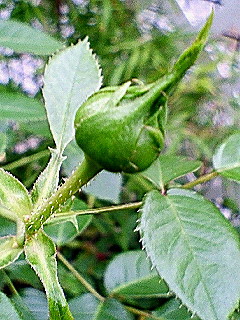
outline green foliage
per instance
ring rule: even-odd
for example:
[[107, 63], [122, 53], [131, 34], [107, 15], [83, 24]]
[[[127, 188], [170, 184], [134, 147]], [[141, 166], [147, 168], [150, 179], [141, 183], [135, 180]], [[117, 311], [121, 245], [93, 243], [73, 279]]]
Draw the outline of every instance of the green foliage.
[[0, 295], [0, 303], [1, 309], [0, 313], [1, 319], [6, 320], [10, 320], [8, 319], [15, 320], [21, 320], [21, 319], [16, 310], [14, 306], [11, 302], [10, 299], [8, 299], [6, 295], [1, 292]]
[[89, 47], [89, 43], [86, 37], [84, 41], [80, 41], [77, 45], [69, 47], [51, 58], [51, 59], [45, 70], [44, 77], [44, 81], [43, 94], [48, 117], [52, 134], [58, 151], [63, 152], [68, 143], [73, 139], [74, 133], [73, 123], [76, 111], [83, 102], [101, 86], [101, 78], [98, 64]]
[[116, 296], [123, 296], [126, 298], [133, 298], [156, 297], [164, 297], [168, 296], [169, 289], [162, 279], [158, 275], [156, 271], [152, 271], [149, 261], [146, 260], [146, 256], [144, 252], [140, 251], [129, 251], [129, 252], [120, 254], [111, 261], [107, 268], [105, 273], [104, 280], [105, 286], [110, 294]]
[[39, 100], [28, 97], [18, 93], [7, 92], [3, 93], [2, 91], [0, 101], [1, 115], [1, 119], [6, 120], [12, 120], [20, 122], [27, 122], [46, 119], [46, 115], [45, 113], [43, 104]]
[[2, 215], [12, 220], [17, 220], [18, 218], [23, 219], [23, 216], [29, 214], [32, 209], [32, 203], [27, 191], [25, 187], [14, 177], [9, 173], [0, 168], [0, 205], [1, 215]]
[[177, 189], [170, 191], [169, 196], [163, 196], [156, 191], [149, 192], [144, 200], [143, 211], [139, 227], [142, 237], [143, 245], [153, 265], [169, 286], [191, 311], [198, 314], [203, 320], [207, 319], [224, 320], [231, 314], [238, 304], [240, 288], [240, 279], [238, 271], [240, 264], [239, 239], [237, 232], [223, 216], [215, 206], [201, 196], [191, 191]]
[[4, 47], [8, 47], [19, 53], [23, 53], [27, 52], [40, 55], [48, 55], [53, 53], [59, 49], [63, 48], [63, 44], [46, 34], [38, 30], [32, 28], [22, 23], [16, 21], [10, 20], [12, 21], [0, 21], [0, 45]]
[[240, 156], [240, 147], [239, 149], [240, 141], [240, 134], [236, 133], [225, 140], [220, 146], [216, 152], [213, 158], [213, 164], [215, 169], [223, 176], [234, 180], [238, 182], [240, 181], [240, 164], [239, 160]]
[[0, 263], [0, 268], [4, 268], [5, 267], [13, 262], [19, 257], [23, 250], [22, 248], [19, 248], [16, 237], [12, 236], [10, 236], [8, 237], [0, 238], [0, 248], [1, 252]]
[[132, 320], [134, 319], [132, 315], [124, 309], [124, 307], [117, 301], [113, 299], [109, 299], [104, 302], [99, 303], [95, 297], [89, 294], [85, 294], [79, 298], [74, 299], [70, 301], [70, 307], [74, 316], [74, 319], [79, 320], [84, 319], [89, 320], [93, 319], [100, 320], [110, 319], [108, 320]]
[[189, 160], [183, 157], [170, 155], [161, 155], [148, 169], [142, 172], [142, 176], [150, 181], [157, 187], [163, 189], [165, 185], [169, 183], [169, 182], [187, 174], [195, 171], [199, 169], [201, 165], [200, 161]]

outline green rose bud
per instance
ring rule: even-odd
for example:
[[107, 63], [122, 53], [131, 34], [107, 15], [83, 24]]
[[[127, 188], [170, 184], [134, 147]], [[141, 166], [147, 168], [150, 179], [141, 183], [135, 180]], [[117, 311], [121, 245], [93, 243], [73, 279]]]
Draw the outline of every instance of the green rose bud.
[[142, 171], [149, 167], [158, 156], [164, 144], [164, 128], [166, 120], [166, 107], [167, 95], [169, 95], [187, 71], [192, 65], [205, 44], [212, 19], [212, 14], [206, 24], [195, 41], [190, 48], [185, 51], [173, 67], [172, 71], [154, 83], [147, 86], [130, 86], [132, 82], [128, 82], [118, 87], [109, 87], [102, 89], [90, 97], [78, 110], [75, 118], [76, 140], [81, 149], [93, 160], [105, 169], [114, 172], [120, 172], [133, 173]]

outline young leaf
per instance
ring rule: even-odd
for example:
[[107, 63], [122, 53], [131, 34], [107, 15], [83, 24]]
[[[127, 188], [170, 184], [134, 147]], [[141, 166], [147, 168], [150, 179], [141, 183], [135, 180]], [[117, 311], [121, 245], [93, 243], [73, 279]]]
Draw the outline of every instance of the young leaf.
[[185, 175], [188, 173], [193, 172], [199, 169], [201, 165], [201, 161], [195, 161], [189, 160], [183, 157], [178, 156], [166, 155], [161, 155], [147, 170], [141, 173], [144, 177], [150, 181], [156, 186], [160, 188], [164, 187], [170, 181]]
[[57, 148], [62, 153], [66, 146], [72, 139], [74, 135], [74, 122], [75, 114], [80, 105], [93, 93], [101, 87], [101, 78], [99, 66], [92, 52], [89, 48], [89, 43], [86, 39], [73, 46], [69, 47], [59, 53], [52, 58], [46, 68], [44, 76], [44, 83], [43, 92], [49, 123]]
[[34, 185], [33, 188], [31, 195], [32, 197], [32, 201], [34, 205], [34, 209], [36, 209], [47, 199], [56, 191], [58, 185], [60, 168], [65, 158], [65, 157], [61, 156], [56, 150], [51, 149], [51, 158], [47, 166], [43, 172], [40, 175]]
[[[21, 182], [14, 177], [9, 173], [0, 168], [0, 214], [2, 213], [3, 216], [7, 217], [12, 220], [16, 220], [18, 217], [22, 219], [23, 215], [27, 215], [31, 213], [32, 205], [31, 200], [27, 190], [21, 183]], [[9, 211], [9, 213], [6, 212]]]
[[0, 120], [10, 120], [22, 122], [26, 122], [46, 119], [46, 113], [43, 104], [39, 100], [31, 98], [19, 93], [5, 92], [1, 93], [0, 100]]
[[213, 157], [213, 164], [215, 169], [223, 176], [227, 178], [229, 178], [238, 182], [240, 182], [240, 133], [238, 133], [231, 136], [225, 140], [217, 150]]
[[121, 303], [116, 300], [112, 299], [107, 299], [103, 302], [99, 302], [93, 295], [89, 294], [84, 294], [79, 297], [75, 298], [70, 301], [69, 305], [74, 317], [74, 320], [107, 320], [105, 319], [112, 320], [133, 320], [134, 316], [125, 309]]
[[104, 282], [105, 286], [109, 293], [116, 295], [121, 295], [127, 296], [133, 298], [156, 297], [167, 297], [169, 290], [167, 286], [164, 282], [159, 276], [156, 271], [152, 271], [150, 263], [146, 259], [146, 254], [142, 251], [132, 251], [124, 253], [118, 255], [111, 261], [106, 270], [104, 277]]
[[15, 308], [8, 297], [4, 294], [5, 293], [0, 292], [0, 319], [3, 320], [22, 320], [18, 314]]
[[161, 276], [168, 284], [170, 288], [192, 312], [197, 314], [202, 320], [226, 320], [238, 305], [240, 293], [240, 276], [238, 271], [240, 267], [240, 257], [239, 240], [237, 232], [212, 203], [192, 191], [178, 189], [173, 191], [167, 196], [163, 196], [157, 191], [151, 191], [145, 198], [140, 225], [140, 229], [143, 240], [143, 245], [146, 249], [148, 255]]
[[0, 238], [0, 268], [4, 268], [5, 267], [13, 262], [19, 257], [23, 250], [23, 248], [19, 247], [18, 242], [17, 244], [16, 237], [14, 236], [10, 236], [6, 237]]
[[0, 46], [10, 48], [17, 52], [22, 53], [31, 53], [39, 55], [49, 55], [62, 48], [63, 44], [50, 36], [39, 30], [33, 28], [23, 23], [12, 20], [7, 20], [3, 21], [0, 21]]
[[42, 282], [46, 291], [48, 302], [49, 308], [50, 320], [62, 319], [63, 320], [69, 320], [73, 319], [63, 292], [58, 281], [57, 273], [56, 250], [53, 242], [43, 231], [39, 231], [33, 238], [29, 238], [26, 240], [25, 249], [26, 258], [29, 263], [38, 275]]

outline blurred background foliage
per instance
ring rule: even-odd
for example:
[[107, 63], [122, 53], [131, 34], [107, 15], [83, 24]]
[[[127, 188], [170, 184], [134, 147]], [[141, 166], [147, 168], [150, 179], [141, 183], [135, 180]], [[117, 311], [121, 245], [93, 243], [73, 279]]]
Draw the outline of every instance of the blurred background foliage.
[[[0, 4], [0, 20], [12, 19], [22, 22], [51, 35], [68, 46], [87, 36], [102, 68], [104, 86], [116, 85], [130, 79], [136, 82], [152, 82], [168, 71], [181, 52], [189, 45], [195, 35], [195, 31], [183, 24], [176, 21], [175, 12], [180, 10], [173, 0], [167, 3], [161, 1], [101, 0], [1, 0]], [[239, 130], [240, 97], [239, 92], [239, 47], [236, 35], [231, 32], [224, 35], [218, 34], [211, 38], [196, 64], [187, 74], [184, 80], [169, 101], [169, 116], [167, 128], [165, 154], [173, 156], [184, 156], [190, 160], [200, 160], [203, 164], [199, 170], [172, 183], [180, 183], [192, 180], [197, 176], [209, 172], [212, 167], [211, 159], [216, 146], [226, 137]], [[72, 259], [74, 267], [103, 292], [102, 278], [109, 259], [119, 252], [140, 248], [138, 236], [133, 231], [136, 225], [137, 213], [127, 210], [123, 213], [105, 214], [93, 218], [88, 228], [80, 235], [68, 226], [61, 226], [51, 234], [68, 259]], [[29, 188], [46, 165], [49, 158], [48, 146], [54, 147], [46, 118], [36, 119], [21, 118], [6, 119], [0, 110], [0, 165], [15, 175]], [[41, 91], [44, 67], [48, 60], [47, 56], [18, 53], [8, 48], [0, 48], [0, 109], [7, 102], [3, 98], [5, 93], [20, 93], [25, 97], [32, 97], [32, 103], [43, 103]], [[138, 200], [153, 186], [141, 175], [122, 176], [104, 172], [89, 186], [78, 194], [82, 206], [99, 207], [111, 204]], [[197, 189], [215, 202], [226, 216], [238, 226], [239, 200], [239, 187], [233, 182], [223, 182], [221, 178], [217, 179]], [[41, 289], [41, 285], [25, 261], [21, 260], [7, 268], [7, 275], [1, 277], [0, 286], [4, 288], [9, 276], [17, 287], [25, 288], [23, 296], [25, 300], [35, 298], [29, 291], [29, 285], [36, 289]], [[68, 297], [74, 297], [87, 291], [82, 285], [76, 282], [64, 266], [60, 264], [60, 278], [64, 289]], [[73, 141], [66, 150], [67, 159], [62, 167], [62, 177], [69, 175], [83, 157]], [[2, 235], [14, 233], [14, 226], [1, 218], [0, 231]], [[140, 303], [148, 308], [153, 308], [158, 305], [154, 299], [150, 301], [146, 299]], [[132, 301], [136, 307], [140, 302]]]

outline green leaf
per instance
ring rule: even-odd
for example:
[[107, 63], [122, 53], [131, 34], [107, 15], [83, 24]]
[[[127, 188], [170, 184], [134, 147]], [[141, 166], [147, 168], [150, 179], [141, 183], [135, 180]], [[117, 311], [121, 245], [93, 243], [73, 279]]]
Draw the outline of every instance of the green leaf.
[[163, 196], [157, 191], [152, 191], [146, 195], [143, 207], [143, 212], [139, 228], [141, 232], [143, 243], [148, 255], [162, 278], [167, 282], [170, 288], [192, 312], [197, 314], [202, 320], [226, 320], [238, 305], [240, 294], [240, 260], [239, 239], [236, 231], [213, 204], [195, 192], [177, 189], [171, 191], [168, 196]]
[[180, 156], [165, 155], [161, 155], [148, 169], [141, 174], [159, 188], [162, 188], [170, 181], [185, 175], [188, 173], [193, 172], [199, 169], [202, 163], [199, 161], [192, 161]]
[[[164, 304], [159, 308], [153, 312], [153, 315], [160, 317], [167, 320], [200, 320], [199, 318], [194, 316], [188, 311], [186, 307], [180, 304], [181, 303], [174, 299], [172, 299], [170, 300]], [[150, 318], [147, 319], [151, 320]]]
[[32, 288], [24, 288], [21, 293], [21, 296], [23, 301], [30, 310], [36, 320], [44, 320], [48, 319], [48, 310], [47, 301], [46, 297], [43, 292], [40, 291]]
[[0, 120], [12, 120], [22, 122], [26, 122], [46, 119], [46, 113], [43, 104], [39, 100], [31, 98], [22, 94], [18, 93], [5, 92], [0, 94]]
[[168, 296], [169, 289], [162, 279], [159, 276], [156, 271], [151, 270], [151, 265], [146, 259], [146, 254], [142, 251], [132, 251], [124, 253], [118, 255], [111, 261], [106, 270], [104, 278], [104, 282], [105, 286], [109, 293], [116, 295], [125, 295], [132, 298], [157, 297], [164, 297]]
[[17, 281], [22, 283], [25, 285], [29, 285], [38, 289], [42, 289], [42, 284], [34, 271], [26, 261], [25, 259], [23, 260], [18, 259], [16, 262], [6, 267], [5, 271], [6, 270], [9, 277], [12, 281]]
[[74, 124], [75, 114], [80, 105], [93, 93], [101, 87], [101, 79], [99, 67], [94, 55], [90, 49], [87, 39], [86, 39], [73, 46], [69, 47], [59, 53], [52, 58], [46, 68], [44, 76], [44, 86], [43, 91], [49, 123], [58, 150], [63, 151], [68, 143], [71, 141], [74, 135]]
[[[24, 302], [20, 295], [16, 292], [11, 297], [11, 301], [18, 313], [21, 318], [21, 320], [37, 320], [33, 315], [29, 308], [28, 307]], [[45, 320], [47, 318], [43, 319]]]
[[120, 194], [122, 187], [122, 178], [120, 174], [110, 172], [103, 170], [105, 171], [100, 172], [87, 186], [83, 187], [84, 191], [93, 195], [98, 198], [111, 201], [114, 203], [119, 203]]
[[97, 309], [99, 304], [99, 300], [91, 294], [87, 293], [89, 294], [84, 294], [80, 296], [69, 301], [69, 306], [75, 320], [93, 320]]
[[23, 23], [12, 20], [6, 20], [4, 21], [0, 21], [0, 46], [10, 48], [17, 52], [22, 53], [31, 53], [39, 55], [49, 55], [62, 48], [63, 48], [63, 44], [50, 36], [39, 30], [33, 28]]
[[22, 219], [24, 215], [30, 214], [32, 207], [31, 199], [26, 188], [22, 185], [20, 181], [7, 172], [0, 168], [0, 214], [12, 220], [17, 220], [17, 216]]
[[57, 189], [59, 181], [59, 174], [61, 165], [65, 158], [65, 157], [61, 156], [56, 150], [50, 149], [51, 153], [51, 158], [47, 166], [43, 172], [40, 175], [35, 183], [31, 194], [33, 203], [34, 203], [34, 209], [37, 210], [39, 206], [41, 206], [46, 199], [48, 199]]
[[11, 301], [4, 293], [0, 292], [0, 319], [3, 320], [22, 320], [18, 314], [15, 308], [11, 302]]
[[0, 268], [4, 268], [5, 267], [13, 262], [19, 257], [23, 250], [23, 248], [19, 247], [15, 236], [10, 236], [6, 237], [0, 238]]
[[215, 169], [223, 176], [227, 178], [229, 178], [238, 182], [240, 182], [240, 133], [238, 133], [231, 136], [224, 141], [215, 153], [213, 157], [213, 164]]
[[123, 307], [121, 303], [116, 300], [112, 299], [107, 299], [103, 302], [99, 302], [93, 295], [89, 294], [85, 294], [73, 299], [69, 303], [69, 305], [74, 317], [74, 320], [107, 320], [133, 320], [134, 316], [130, 313]]
[[69, 320], [73, 319], [68, 307], [63, 291], [59, 284], [57, 274], [56, 250], [53, 242], [43, 231], [39, 231], [33, 238], [27, 238], [25, 245], [25, 250], [26, 258], [29, 263], [38, 275], [42, 282], [46, 291], [49, 306], [50, 320], [62, 319], [63, 320]]

